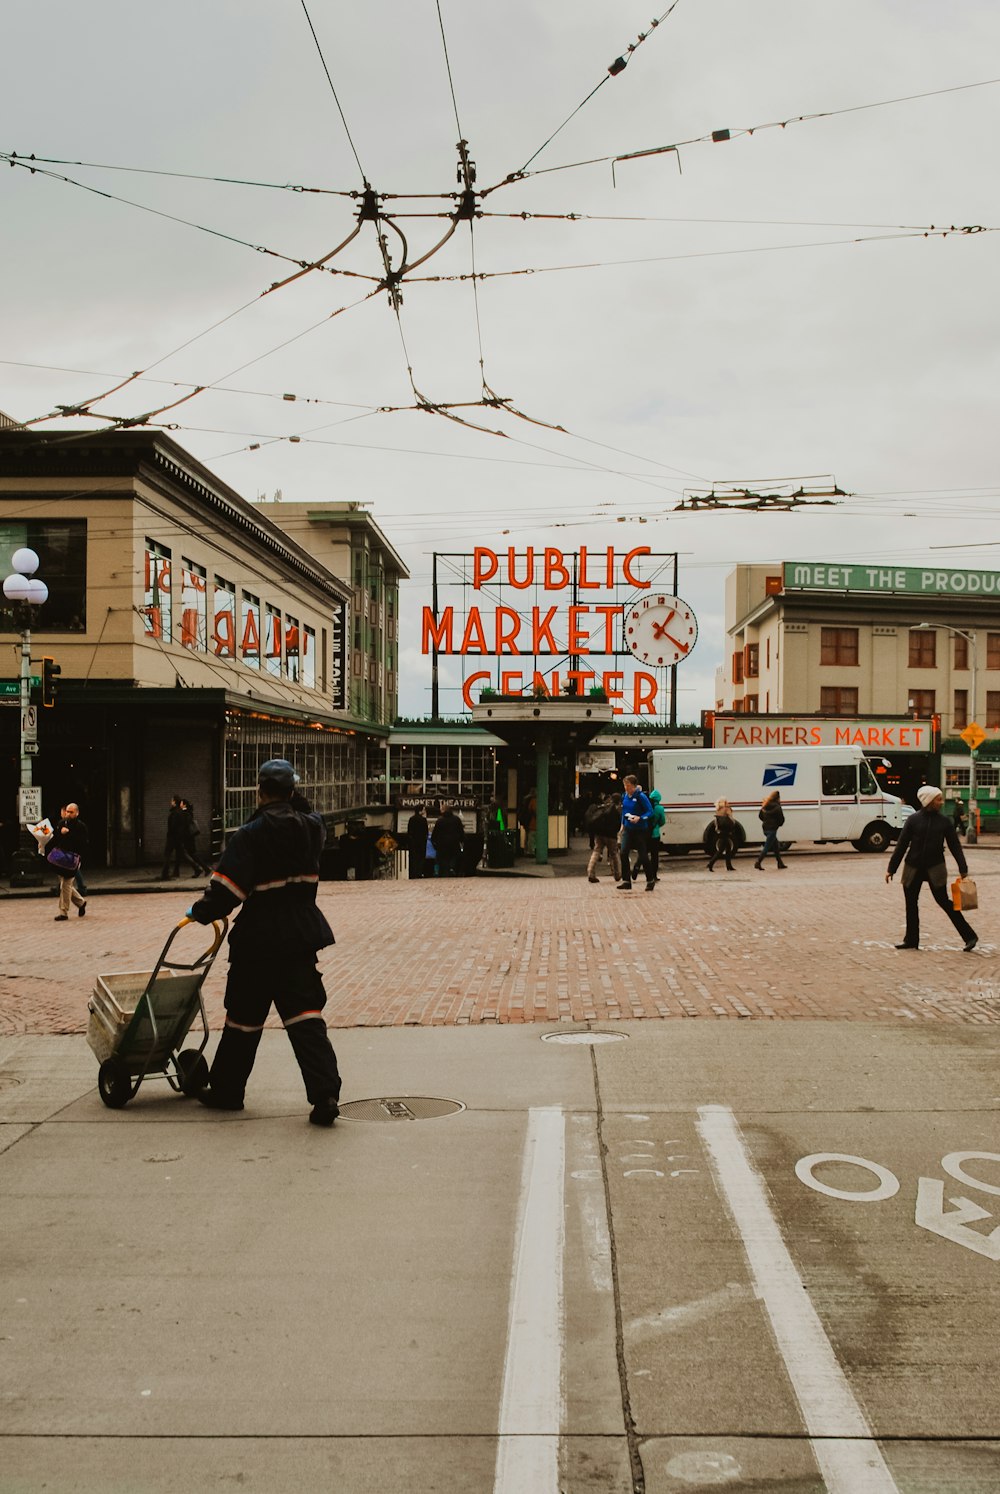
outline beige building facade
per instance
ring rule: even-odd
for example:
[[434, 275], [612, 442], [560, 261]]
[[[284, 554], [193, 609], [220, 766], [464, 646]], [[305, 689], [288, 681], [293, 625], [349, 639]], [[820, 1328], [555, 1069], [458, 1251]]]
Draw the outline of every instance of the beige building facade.
[[[24, 545], [37, 551], [50, 598], [32, 619], [32, 674], [51, 656], [62, 669], [57, 703], [39, 711], [39, 747], [33, 773], [50, 816], [70, 798], [79, 802], [92, 834], [91, 860], [113, 865], [151, 865], [162, 858], [164, 822], [172, 793], [191, 798], [204, 834], [198, 848], [205, 857], [253, 808], [257, 767], [269, 756], [293, 758], [318, 809], [334, 811], [365, 804], [369, 749], [383, 760], [389, 723], [395, 714], [395, 673], [386, 677], [384, 656], [372, 662], [379, 698], [352, 691], [352, 580], [332, 568], [353, 553], [355, 524], [344, 522], [337, 550], [331, 518], [320, 528], [326, 544], [287, 534], [266, 506], [249, 503], [165, 435], [137, 431], [104, 433], [0, 431], [0, 564], [8, 574], [12, 552]], [[19, 758], [19, 711], [0, 709], [0, 793], [6, 805], [15, 801]], [[10, 607], [0, 610], [0, 646], [9, 661], [0, 674], [16, 677], [20, 622]], [[363, 516], [364, 546], [395, 555], [368, 515]]]
[[942, 737], [959, 734], [975, 716], [989, 738], [1000, 738], [1000, 572], [906, 567], [786, 562], [737, 566], [726, 581], [727, 660], [717, 674], [716, 707], [719, 711], [755, 714], [939, 718]]

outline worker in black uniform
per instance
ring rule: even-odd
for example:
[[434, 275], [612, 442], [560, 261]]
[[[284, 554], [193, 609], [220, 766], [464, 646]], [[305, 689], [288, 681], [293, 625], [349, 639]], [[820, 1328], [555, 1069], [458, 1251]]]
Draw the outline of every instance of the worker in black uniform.
[[201, 899], [189, 911], [189, 917], [205, 925], [241, 907], [229, 937], [230, 965], [225, 998], [226, 1022], [211, 1068], [210, 1087], [197, 1094], [201, 1103], [212, 1109], [238, 1111], [244, 1109], [244, 1093], [272, 1002], [282, 1020], [304, 1080], [312, 1124], [329, 1127], [337, 1119], [341, 1079], [322, 1013], [327, 998], [317, 966], [317, 951], [335, 942], [334, 936], [316, 902], [320, 853], [325, 839], [324, 823], [297, 791], [297, 774], [287, 759], [272, 759], [262, 765], [258, 777], [258, 809], [230, 840]]

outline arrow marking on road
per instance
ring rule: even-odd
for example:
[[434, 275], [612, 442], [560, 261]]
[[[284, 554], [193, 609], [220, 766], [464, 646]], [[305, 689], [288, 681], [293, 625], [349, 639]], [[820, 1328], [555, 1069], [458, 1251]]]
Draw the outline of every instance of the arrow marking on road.
[[961, 1196], [948, 1198], [948, 1203], [954, 1207], [948, 1212], [944, 1210], [944, 1182], [921, 1176], [918, 1181], [915, 1216], [916, 1225], [994, 1261], [1000, 1261], [1000, 1225], [987, 1236], [967, 1227], [969, 1224], [992, 1218], [988, 1212], [972, 1201]]

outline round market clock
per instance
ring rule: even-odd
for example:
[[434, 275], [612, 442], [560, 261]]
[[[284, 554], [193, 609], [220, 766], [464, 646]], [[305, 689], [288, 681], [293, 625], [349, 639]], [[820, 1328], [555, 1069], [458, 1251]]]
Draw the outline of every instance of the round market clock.
[[651, 593], [625, 613], [625, 642], [636, 658], [648, 664], [660, 666], [672, 666], [687, 657], [697, 640], [697, 620], [689, 606], [677, 597]]

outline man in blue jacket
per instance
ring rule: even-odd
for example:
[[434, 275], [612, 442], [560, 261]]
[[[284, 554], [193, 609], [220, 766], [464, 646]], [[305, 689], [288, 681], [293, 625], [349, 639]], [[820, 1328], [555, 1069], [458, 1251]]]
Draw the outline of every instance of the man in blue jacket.
[[272, 1002], [280, 1015], [304, 1080], [312, 1124], [329, 1128], [337, 1118], [341, 1080], [322, 1012], [327, 998], [317, 967], [317, 951], [335, 942], [333, 934], [316, 902], [320, 854], [326, 837], [323, 822], [296, 790], [298, 777], [288, 760], [272, 759], [259, 770], [257, 812], [232, 836], [201, 899], [188, 911], [192, 919], [205, 925], [240, 908], [229, 937], [230, 965], [225, 998], [226, 1022], [211, 1069], [210, 1087], [197, 1096], [210, 1109], [243, 1111], [245, 1089]]
[[621, 856], [624, 880], [618, 884], [617, 890], [632, 890], [632, 853], [636, 852], [636, 876], [641, 871], [646, 877], [645, 891], [652, 892], [655, 886], [655, 874], [649, 860], [650, 831], [653, 818], [653, 808], [650, 800], [639, 786], [637, 778], [633, 774], [624, 778], [624, 792], [622, 803]]

